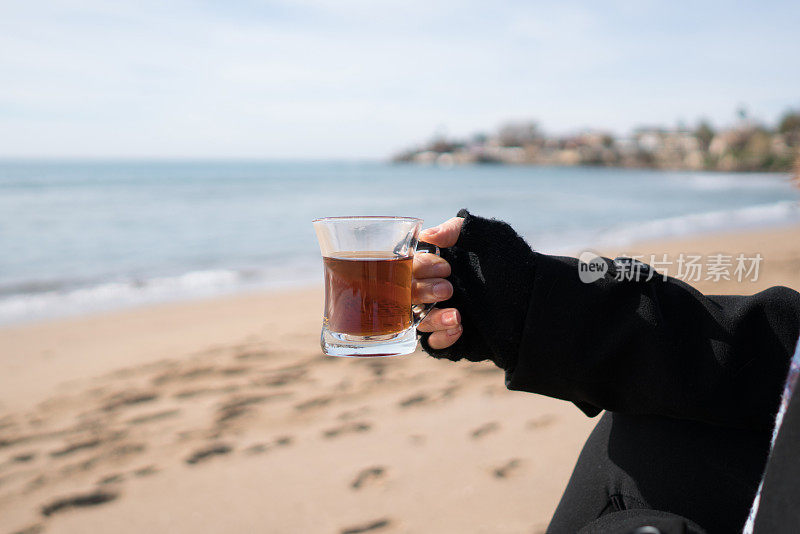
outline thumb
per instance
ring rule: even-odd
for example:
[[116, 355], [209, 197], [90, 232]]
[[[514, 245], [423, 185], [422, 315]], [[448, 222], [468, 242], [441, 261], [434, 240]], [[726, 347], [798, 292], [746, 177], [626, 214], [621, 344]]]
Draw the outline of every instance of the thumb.
[[457, 242], [463, 223], [464, 219], [460, 217], [454, 217], [437, 226], [422, 231], [420, 235], [420, 240], [441, 247], [451, 247]]

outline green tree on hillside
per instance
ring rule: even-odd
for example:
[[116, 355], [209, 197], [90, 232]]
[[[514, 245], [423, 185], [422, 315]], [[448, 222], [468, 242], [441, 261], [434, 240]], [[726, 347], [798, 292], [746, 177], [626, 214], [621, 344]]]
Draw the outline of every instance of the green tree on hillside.
[[715, 132], [711, 125], [707, 121], [702, 120], [695, 130], [694, 134], [703, 152], [708, 152], [712, 140], [715, 136]]
[[778, 132], [784, 136], [788, 145], [794, 147], [800, 146], [800, 112], [789, 110], [784, 114], [779, 123], [778, 128]]

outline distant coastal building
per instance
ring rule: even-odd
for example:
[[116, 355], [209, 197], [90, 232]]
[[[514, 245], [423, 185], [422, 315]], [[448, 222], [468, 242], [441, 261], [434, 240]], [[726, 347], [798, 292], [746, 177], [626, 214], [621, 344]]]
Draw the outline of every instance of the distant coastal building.
[[788, 112], [773, 131], [743, 118], [735, 127], [717, 132], [706, 123], [701, 123], [696, 129], [648, 127], [638, 128], [628, 137], [614, 137], [611, 133], [602, 131], [585, 131], [572, 136], [556, 137], [545, 136], [535, 123], [514, 123], [503, 126], [494, 135], [476, 135], [467, 141], [449, 140], [442, 137], [394, 156], [392, 161], [429, 165], [447, 166], [490, 163], [516, 165], [601, 166], [694, 170], [800, 172], [800, 113]]

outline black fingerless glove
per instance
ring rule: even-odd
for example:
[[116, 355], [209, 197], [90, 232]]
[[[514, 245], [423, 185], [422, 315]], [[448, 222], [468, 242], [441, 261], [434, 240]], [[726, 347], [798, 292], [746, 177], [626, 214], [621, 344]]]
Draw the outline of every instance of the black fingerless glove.
[[448, 279], [453, 285], [454, 293], [451, 299], [437, 303], [438, 308], [456, 307], [461, 314], [463, 333], [456, 343], [445, 349], [432, 349], [428, 343], [429, 333], [421, 333], [422, 348], [432, 356], [456, 361], [463, 359], [475, 361], [491, 360], [502, 369], [509, 370], [515, 365], [533, 287], [535, 255], [528, 244], [507, 224], [501, 221], [473, 216], [463, 208], [457, 215], [465, 219], [458, 240], [454, 246], [441, 251], [441, 256], [451, 264], [452, 272]]

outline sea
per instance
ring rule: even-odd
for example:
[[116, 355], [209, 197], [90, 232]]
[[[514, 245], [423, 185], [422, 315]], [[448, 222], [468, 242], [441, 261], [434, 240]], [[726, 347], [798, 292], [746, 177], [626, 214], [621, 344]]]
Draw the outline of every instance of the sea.
[[378, 162], [307, 161], [0, 161], [0, 325], [97, 312], [158, 302], [193, 299], [246, 291], [308, 286], [322, 282], [322, 265], [311, 219], [337, 215], [397, 215], [423, 217], [429, 226], [447, 220], [464, 206], [474, 214], [508, 221], [536, 250], [560, 254], [588, 247], [623, 247], [638, 240], [800, 223], [800, 190], [783, 174], [741, 174], [571, 167], [466, 166], [462, 167], [416, 166]]

